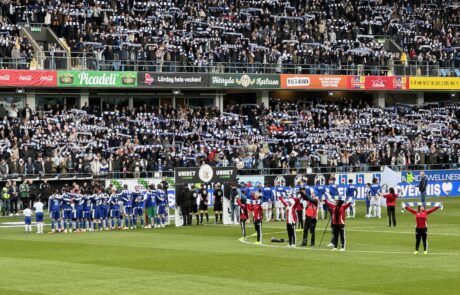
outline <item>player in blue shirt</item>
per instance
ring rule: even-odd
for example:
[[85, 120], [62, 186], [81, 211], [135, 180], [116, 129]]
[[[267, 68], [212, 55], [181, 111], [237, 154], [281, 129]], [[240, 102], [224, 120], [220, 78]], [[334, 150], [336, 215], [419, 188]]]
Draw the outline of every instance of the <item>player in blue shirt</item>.
[[52, 234], [56, 231], [58, 231], [59, 232], [61, 228], [60, 224], [61, 204], [62, 197], [58, 194], [58, 189], [54, 189], [53, 193], [49, 198], [48, 205], [50, 214], [51, 224]]
[[[326, 186], [321, 184], [318, 180], [314, 189], [315, 196], [320, 200], [323, 200], [323, 196], [324, 198], [326, 195]], [[328, 209], [326, 204], [322, 201], [322, 206], [318, 206], [321, 208], [321, 218], [323, 219], [327, 218]]]
[[139, 191], [136, 192], [136, 196], [133, 203], [133, 220], [134, 228], [137, 228], [137, 220], [139, 216], [141, 227], [144, 228], [144, 211], [143, 213], [144, 207], [144, 194]]
[[130, 230], [133, 226], [133, 221], [132, 217], [133, 213], [133, 201], [135, 197], [135, 196], [134, 192], [130, 191], [128, 188], [127, 184], [125, 184], [124, 187], [123, 191], [121, 192], [121, 196], [123, 203], [124, 209], [124, 213], [125, 227], [122, 229], [128, 229], [128, 222], [129, 224], [129, 228]]
[[64, 231], [65, 233], [69, 232], [73, 232], [72, 231], [73, 207], [72, 209], [73, 201], [72, 196], [69, 191], [69, 189], [65, 188], [62, 197], [62, 203], [63, 217]]
[[353, 179], [349, 179], [345, 194], [348, 201], [351, 197], [351, 201], [352, 205], [349, 207], [348, 212], [348, 217], [350, 217], [355, 218], [356, 208], [356, 203], [355, 201], [358, 194], [356, 187], [353, 183]]
[[120, 209], [119, 202], [120, 196], [121, 195], [117, 194], [117, 189], [113, 186], [111, 189], [111, 194], [109, 198], [110, 213], [111, 223], [111, 229], [114, 230], [115, 228], [115, 218], [116, 220], [117, 228], [121, 230], [122, 223], [121, 225], [120, 213]]
[[378, 179], [374, 177], [372, 185], [370, 186], [369, 193], [371, 198], [370, 200], [370, 204], [369, 217], [374, 217], [381, 218], [381, 207], [380, 203], [381, 187], [378, 182]]
[[166, 194], [162, 189], [162, 185], [158, 183], [157, 188], [156, 195], [157, 213], [157, 223], [162, 227], [166, 226], [165, 225], [165, 220], [167, 216], [167, 210], [166, 206], [167, 198]]
[[272, 217], [273, 197], [273, 192], [271, 188], [269, 186], [267, 182], [266, 182], [264, 187], [262, 189], [262, 207], [265, 212], [265, 216], [266, 222], [270, 221]]

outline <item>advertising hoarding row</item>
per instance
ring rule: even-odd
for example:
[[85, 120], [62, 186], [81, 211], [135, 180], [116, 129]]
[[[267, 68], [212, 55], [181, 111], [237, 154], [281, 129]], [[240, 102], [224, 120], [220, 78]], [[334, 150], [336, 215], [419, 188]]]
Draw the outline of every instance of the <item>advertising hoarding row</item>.
[[355, 90], [386, 91], [424, 90], [460, 90], [460, 77], [420, 77], [398, 76], [369, 76], [335, 75], [282, 74], [257, 74], [235, 73], [222, 74], [206, 73], [165, 73], [126, 71], [122, 72], [100, 71], [64, 71], [42, 70], [0, 70], [0, 87], [71, 87], [78, 88], [82, 87], [119, 88], [130, 88], [134, 87], [145, 88], [171, 89], [190, 88], [203, 89], [207, 88], [214, 89], [270, 89], [315, 90]]

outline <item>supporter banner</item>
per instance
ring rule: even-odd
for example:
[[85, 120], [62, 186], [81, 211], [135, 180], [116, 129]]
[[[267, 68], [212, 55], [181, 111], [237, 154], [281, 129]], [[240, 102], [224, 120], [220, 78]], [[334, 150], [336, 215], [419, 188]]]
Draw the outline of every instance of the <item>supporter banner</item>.
[[450, 77], [410, 77], [409, 82], [409, 89], [412, 90], [460, 90], [460, 78]]
[[329, 179], [331, 175], [329, 174], [300, 174], [296, 175], [269, 175], [265, 176], [265, 182], [267, 182], [269, 186], [273, 187], [279, 184], [282, 186], [294, 186], [298, 184], [302, 179], [307, 179], [307, 184], [312, 186], [316, 184], [318, 181], [322, 184], [326, 184]]
[[46, 70], [0, 70], [0, 86], [32, 87], [57, 87], [57, 75], [56, 71]]
[[133, 87], [137, 86], [137, 72], [126, 72], [82, 71], [58, 71], [58, 86], [63, 87]]
[[347, 185], [350, 179], [353, 181], [353, 184], [361, 184], [372, 183], [373, 179], [377, 178], [379, 182], [380, 182], [382, 178], [382, 174], [379, 172], [375, 172], [377, 173], [350, 173], [336, 174], [336, 178], [335, 183], [338, 185]]
[[147, 87], [170, 88], [205, 88], [209, 87], [209, 74], [189, 73], [172, 73], [168, 74], [145, 72], [139, 72], [137, 76], [138, 82], [138, 86]]
[[[432, 182], [433, 181], [437, 182], [444, 181], [460, 181], [460, 170], [427, 170], [429, 171], [425, 171], [425, 175], [427, 176], [428, 182]], [[412, 171], [412, 173], [414, 177], [414, 182], [418, 183], [420, 180], [420, 171]], [[402, 174], [402, 178], [403, 182], [408, 182], [406, 181], [407, 177], [407, 171], [403, 171]]]
[[349, 81], [348, 88], [351, 90], [405, 90], [409, 89], [409, 78], [400, 76], [349, 76]]
[[212, 167], [208, 165], [204, 165], [200, 167], [184, 168], [175, 168], [175, 183], [178, 184], [211, 183], [227, 183], [236, 182], [237, 170], [235, 167]]
[[280, 75], [260, 74], [210, 74], [210, 87], [215, 88], [242, 88], [255, 89], [280, 88]]
[[[428, 182], [427, 189], [427, 197], [455, 197], [460, 195], [460, 181], [450, 181], [446, 182], [440, 181], [433, 182]], [[420, 193], [416, 184], [401, 183], [396, 187], [396, 191], [401, 198], [410, 198], [419, 197]]]
[[306, 75], [298, 74], [300, 75], [290, 74], [281, 74], [281, 88], [286, 89], [323, 89], [327, 90], [342, 89], [348, 89], [348, 76], [342, 75]]

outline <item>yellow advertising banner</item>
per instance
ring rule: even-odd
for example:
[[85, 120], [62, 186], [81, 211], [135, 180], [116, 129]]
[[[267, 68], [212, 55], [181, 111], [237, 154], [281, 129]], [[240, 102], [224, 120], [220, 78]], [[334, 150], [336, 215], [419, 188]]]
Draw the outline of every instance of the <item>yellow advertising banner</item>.
[[409, 89], [412, 90], [460, 90], [460, 77], [412, 77], [412, 75], [409, 79]]

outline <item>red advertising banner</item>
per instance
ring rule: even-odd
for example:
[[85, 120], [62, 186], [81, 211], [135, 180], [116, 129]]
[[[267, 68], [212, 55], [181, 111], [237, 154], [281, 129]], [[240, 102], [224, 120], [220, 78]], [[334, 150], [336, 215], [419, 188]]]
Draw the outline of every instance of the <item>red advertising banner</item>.
[[348, 89], [348, 76], [344, 75], [319, 75], [287, 74], [281, 74], [281, 89], [321, 89], [328, 90], [341, 89], [345, 90]]
[[352, 90], [356, 89], [357, 90], [361, 89], [364, 90], [405, 90], [409, 89], [409, 78], [401, 76], [349, 76], [349, 89]]
[[52, 70], [0, 70], [0, 87], [57, 87], [57, 72]]

